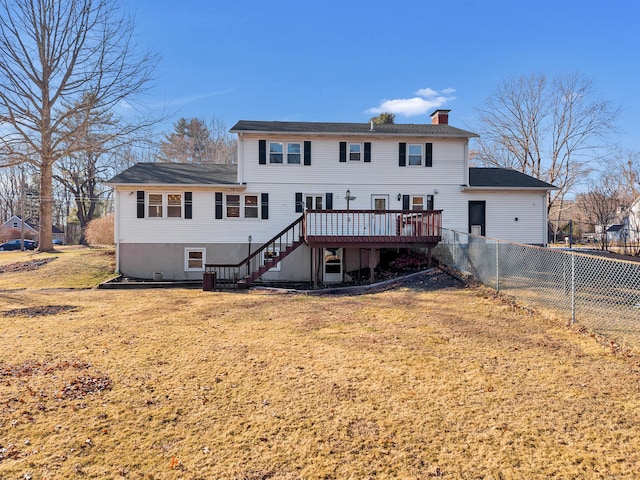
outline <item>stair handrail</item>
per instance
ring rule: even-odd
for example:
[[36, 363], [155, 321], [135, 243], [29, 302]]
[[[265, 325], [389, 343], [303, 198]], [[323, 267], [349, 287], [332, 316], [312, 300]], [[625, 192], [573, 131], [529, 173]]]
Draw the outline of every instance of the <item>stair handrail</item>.
[[303, 214], [269, 240], [262, 244], [262, 246], [249, 255], [244, 259], [235, 264], [205, 264], [205, 268], [222, 268], [220, 267], [233, 268], [242, 267], [248, 263], [260, 253], [290, 230], [294, 228], [297, 224], [302, 223], [302, 229], [300, 234], [300, 238], [303, 238], [305, 214]]

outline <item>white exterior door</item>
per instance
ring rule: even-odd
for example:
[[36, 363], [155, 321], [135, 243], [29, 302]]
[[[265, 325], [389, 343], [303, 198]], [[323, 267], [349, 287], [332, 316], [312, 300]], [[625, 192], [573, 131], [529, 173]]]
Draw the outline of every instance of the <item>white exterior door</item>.
[[323, 279], [324, 283], [340, 283], [343, 279], [342, 271], [343, 267], [342, 257], [343, 257], [343, 248], [325, 248], [322, 250], [323, 254]]
[[371, 225], [370, 227], [371, 235], [378, 235], [382, 236], [391, 234], [391, 231], [389, 223], [389, 217], [385, 212], [389, 203], [389, 195], [372, 195], [372, 203], [371, 208], [376, 211], [380, 211], [380, 214], [375, 214], [371, 216]]

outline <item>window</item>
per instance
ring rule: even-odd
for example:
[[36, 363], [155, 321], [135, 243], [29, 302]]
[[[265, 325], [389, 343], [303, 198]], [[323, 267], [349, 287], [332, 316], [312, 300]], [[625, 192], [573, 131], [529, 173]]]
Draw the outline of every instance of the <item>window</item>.
[[227, 194], [226, 197], [226, 214], [227, 218], [240, 218], [240, 195], [234, 194]]
[[287, 143], [287, 164], [301, 164], [301, 143]]
[[244, 200], [244, 218], [258, 218], [258, 195], [245, 195]]
[[[264, 266], [268, 262], [279, 256], [280, 252], [280, 248], [273, 245], [269, 245], [262, 253], [262, 265]], [[269, 269], [269, 271], [281, 271], [280, 261], [278, 263]]]
[[204, 271], [205, 267], [206, 259], [206, 248], [185, 248], [185, 271]]
[[413, 165], [422, 166], [422, 145], [418, 144], [408, 145], [408, 161], [409, 165]]
[[14, 222], [13, 224], [13, 228], [18, 228], [18, 222]]
[[148, 196], [148, 218], [161, 218], [164, 216], [163, 209], [163, 194], [159, 193], [160, 194], [154, 193], [150, 193]]
[[167, 217], [178, 218], [182, 217], [182, 194], [167, 194]]
[[269, 162], [273, 164], [283, 164], [284, 144], [280, 142], [269, 142]]
[[[147, 198], [147, 218], [183, 218], [183, 193], [148, 193]], [[141, 192], [142, 196], [138, 198], [139, 206], [139, 218], [144, 218], [144, 192]]]
[[361, 159], [361, 144], [349, 144], [349, 160], [352, 161], [360, 161]]
[[323, 195], [305, 195], [305, 208], [309, 210], [323, 210]]
[[256, 194], [247, 195], [235, 194], [227, 194], [225, 197], [225, 204], [226, 218], [235, 218], [256, 219], [260, 218], [260, 209], [259, 196]]
[[434, 195], [427, 195], [425, 196], [411, 196], [410, 199], [411, 204], [409, 209], [418, 211], [427, 210], [434, 210]]

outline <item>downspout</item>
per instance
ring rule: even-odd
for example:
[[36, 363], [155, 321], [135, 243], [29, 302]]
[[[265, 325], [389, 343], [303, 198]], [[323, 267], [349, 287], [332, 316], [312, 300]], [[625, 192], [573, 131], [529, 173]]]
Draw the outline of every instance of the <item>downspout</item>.
[[115, 273], [120, 273], [120, 223], [120, 193], [116, 186], [114, 193], [115, 199], [114, 203], [115, 209], [114, 235], [115, 251], [115, 266], [116, 268]]
[[548, 207], [547, 209], [548, 204], [548, 200], [550, 191], [548, 190], [544, 192], [542, 205], [543, 213], [543, 224], [542, 228], [543, 236], [541, 244], [546, 247], [548, 246]]

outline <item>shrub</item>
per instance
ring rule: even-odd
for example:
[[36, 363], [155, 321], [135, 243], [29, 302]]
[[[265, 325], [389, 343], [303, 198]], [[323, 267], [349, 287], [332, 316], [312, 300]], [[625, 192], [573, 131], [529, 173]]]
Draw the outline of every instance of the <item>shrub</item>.
[[[17, 228], [9, 227], [0, 227], [0, 244], [10, 240], [17, 239], [21, 238], [21, 230]], [[31, 230], [25, 233], [25, 239], [36, 240], [36, 235], [33, 234]]]
[[87, 242], [90, 246], [105, 245], [114, 245], [114, 214], [109, 214], [95, 219], [90, 222], [85, 229], [84, 234]]

